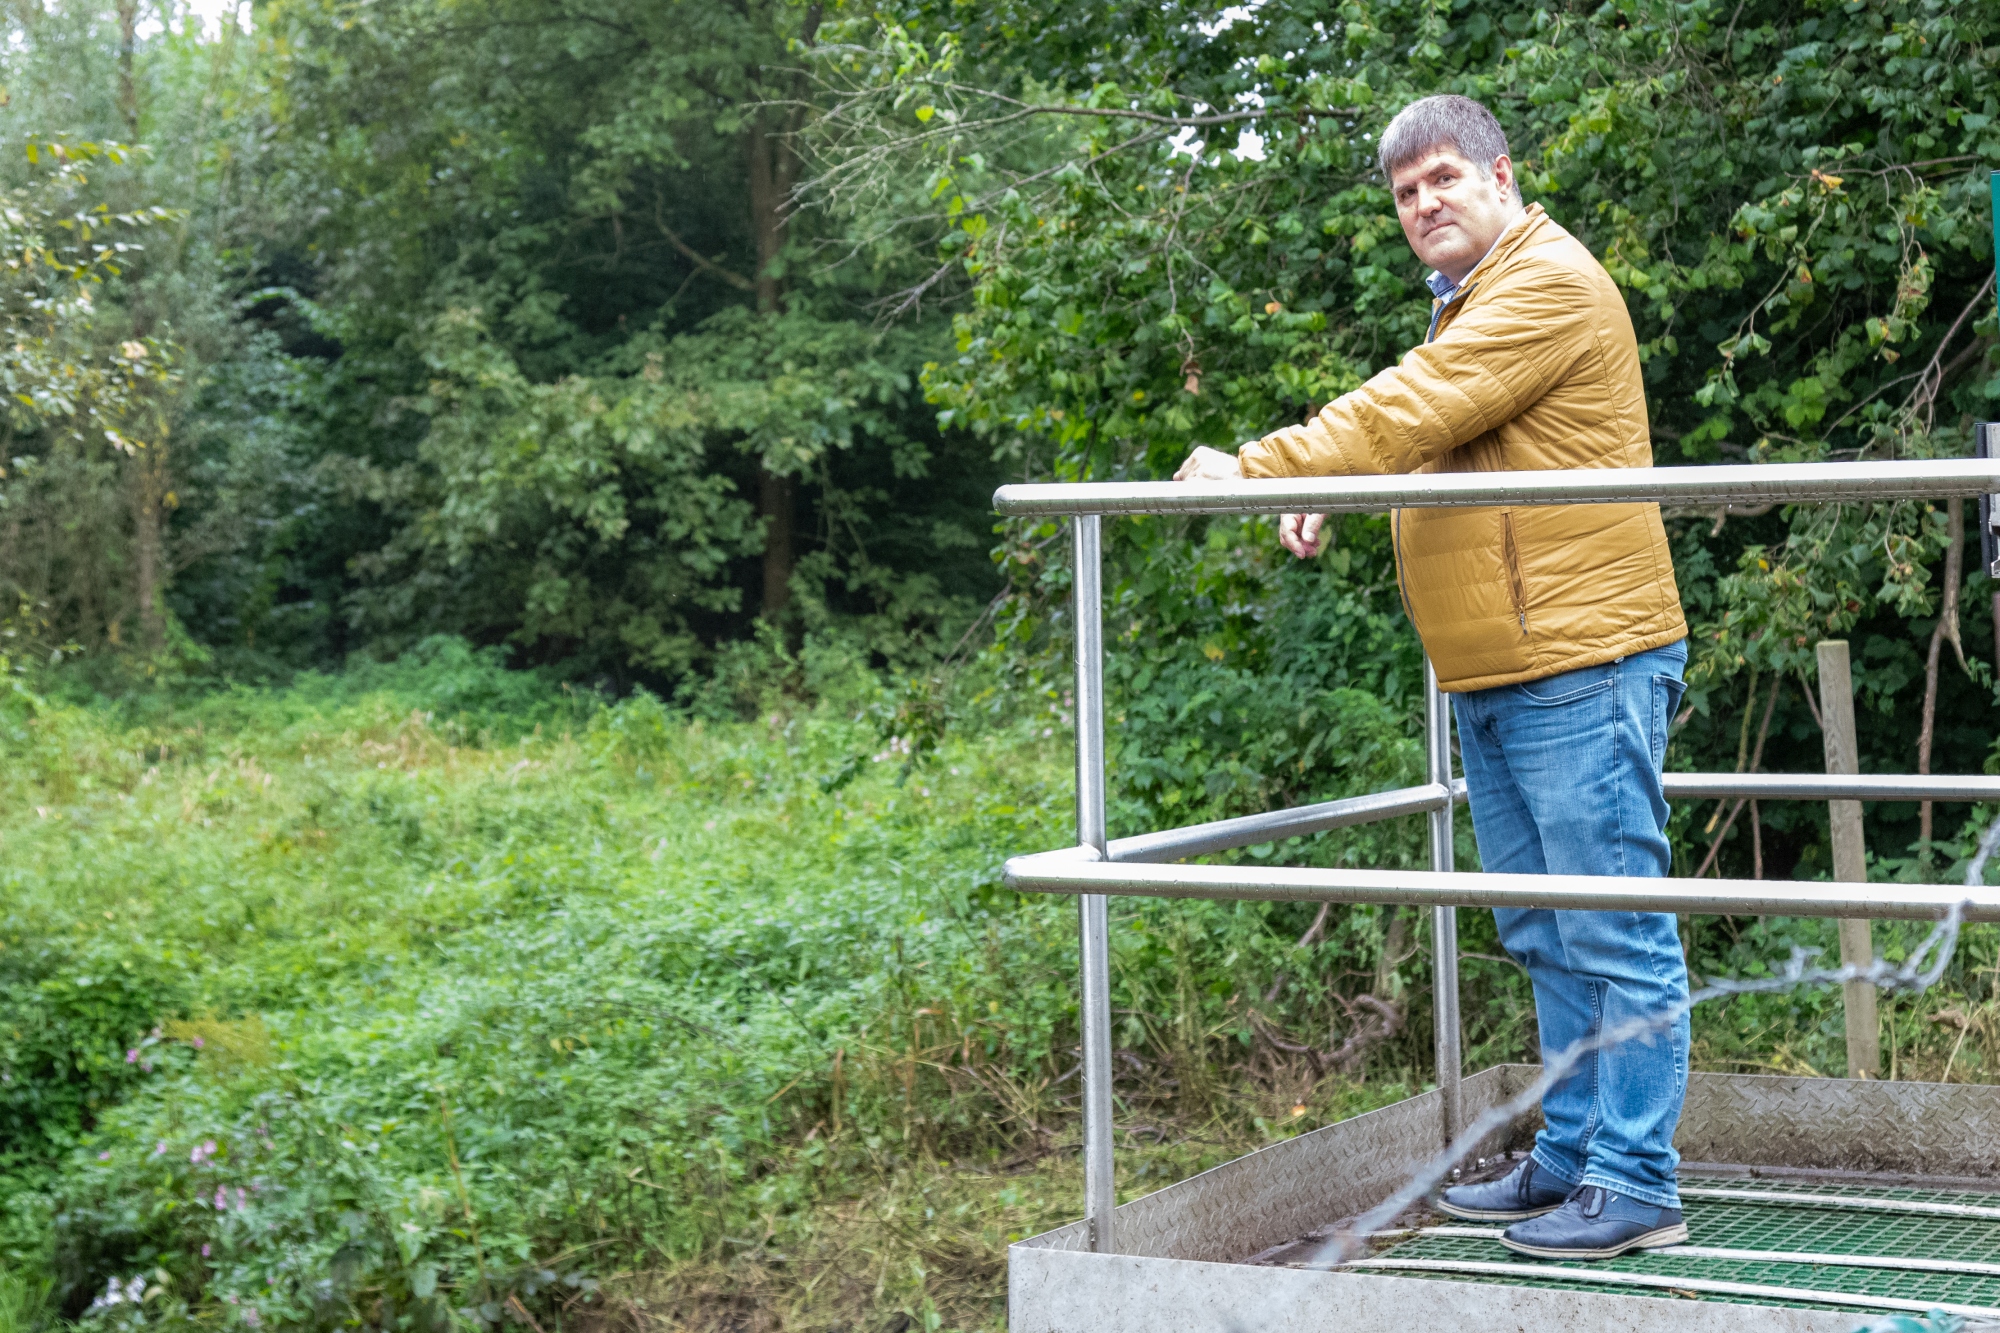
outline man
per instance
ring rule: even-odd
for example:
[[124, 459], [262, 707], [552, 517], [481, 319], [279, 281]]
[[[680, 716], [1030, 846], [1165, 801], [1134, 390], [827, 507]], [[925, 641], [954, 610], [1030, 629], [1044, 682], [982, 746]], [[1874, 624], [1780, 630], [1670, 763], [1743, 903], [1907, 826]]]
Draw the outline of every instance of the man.
[[[1670, 864], [1660, 772], [1669, 724], [1682, 695], [1687, 633], [1658, 506], [1634, 505], [1402, 510], [1390, 516], [1404, 601], [1454, 707], [1479, 853], [1487, 871], [1664, 877]], [[1198, 447], [1176, 480], [1651, 465], [1647, 414], [1634, 332], [1622, 298], [1600, 263], [1537, 206], [1523, 208], [1504, 132], [1483, 105], [1461, 96], [1435, 96], [1407, 106], [1385, 130], [1379, 152], [1408, 242], [1432, 273], [1433, 319], [1426, 342], [1306, 423], [1241, 446], [1236, 456]], [[1685, 1240], [1671, 1141], [1685, 1094], [1689, 1036], [1685, 1015], [1668, 1032], [1594, 1053], [1544, 1098], [1545, 1123], [1530, 1157], [1502, 1181], [1447, 1188], [1440, 1206], [1459, 1218], [1511, 1221], [1504, 1243], [1529, 1256], [1588, 1260]], [[1532, 977], [1543, 1051], [1554, 1053], [1631, 1019], [1660, 1015], [1686, 1001], [1687, 976], [1671, 914], [1498, 909], [1501, 940]], [[1279, 540], [1300, 559], [1320, 552], [1322, 515], [1284, 515]]]

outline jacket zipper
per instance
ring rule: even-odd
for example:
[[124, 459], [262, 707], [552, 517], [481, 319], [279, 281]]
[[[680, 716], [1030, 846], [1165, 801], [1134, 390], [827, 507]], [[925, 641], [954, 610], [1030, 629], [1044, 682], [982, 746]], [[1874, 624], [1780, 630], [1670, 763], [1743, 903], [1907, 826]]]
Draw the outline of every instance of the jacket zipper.
[[[1402, 579], [1403, 565], [1400, 544], [1400, 510], [1391, 510], [1392, 546], [1395, 559], [1399, 597], [1406, 615], [1414, 628], [1416, 623]], [[1434, 340], [1440, 323], [1447, 310], [1459, 304], [1471, 294], [1474, 284], [1463, 287], [1448, 301], [1435, 302], [1430, 325], [1425, 338], [1426, 343]], [[1522, 624], [1525, 633], [1525, 617], [1523, 613]]]
[[1505, 510], [1503, 514], [1504, 554], [1517, 619], [1523, 636], [1527, 634], [1525, 587], [1520, 565], [1514, 525], [1511, 510]]

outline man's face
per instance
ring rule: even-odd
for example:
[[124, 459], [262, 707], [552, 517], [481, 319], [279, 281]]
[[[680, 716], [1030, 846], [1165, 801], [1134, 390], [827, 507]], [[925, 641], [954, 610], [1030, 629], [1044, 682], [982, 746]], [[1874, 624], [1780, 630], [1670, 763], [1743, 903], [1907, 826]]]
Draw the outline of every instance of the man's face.
[[1422, 261], [1455, 282], [1463, 280], [1522, 209], [1515, 197], [1511, 159], [1503, 155], [1495, 161], [1490, 175], [1450, 149], [1439, 149], [1394, 173], [1391, 183], [1401, 225], [1412, 248]]

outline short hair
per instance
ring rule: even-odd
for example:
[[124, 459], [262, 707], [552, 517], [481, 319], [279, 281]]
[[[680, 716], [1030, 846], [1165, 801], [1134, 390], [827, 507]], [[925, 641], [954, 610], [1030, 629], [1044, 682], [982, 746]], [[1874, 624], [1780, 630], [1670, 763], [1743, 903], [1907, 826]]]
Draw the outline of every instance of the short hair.
[[1439, 94], [1412, 102], [1399, 111], [1382, 133], [1379, 145], [1379, 161], [1385, 177], [1393, 179], [1394, 173], [1440, 149], [1449, 149], [1481, 169], [1490, 179], [1498, 157], [1511, 154], [1505, 134], [1493, 114], [1479, 101], [1456, 94]]

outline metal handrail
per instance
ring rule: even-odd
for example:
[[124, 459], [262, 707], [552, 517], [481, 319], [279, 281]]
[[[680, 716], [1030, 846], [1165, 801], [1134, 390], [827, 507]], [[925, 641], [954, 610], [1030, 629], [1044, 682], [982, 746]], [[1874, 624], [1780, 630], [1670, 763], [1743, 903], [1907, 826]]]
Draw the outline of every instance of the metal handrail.
[[1058, 516], [1199, 513], [1205, 514], [1354, 513], [1403, 508], [1651, 502], [1709, 506], [1873, 501], [1962, 497], [2000, 493], [2000, 458], [1946, 460], [1696, 466], [1661, 468], [1589, 468], [1531, 471], [1427, 473], [1380, 476], [1250, 479], [1232, 482], [1097, 482], [1005, 485], [994, 493], [995, 510], [1007, 516]]
[[[1003, 515], [1073, 517], [1078, 846], [1009, 860], [1005, 880], [1018, 890], [1078, 895], [1081, 940], [1084, 1190], [1090, 1249], [1111, 1252], [1114, 1206], [1108, 898], [1109, 894], [1428, 905], [1434, 909], [1435, 1042], [1444, 1139], [1458, 1132], [1461, 1075], [1455, 907], [1461, 904], [1817, 916], [1938, 918], [1968, 897], [1965, 890], [1934, 886], [1463, 873], [1452, 869], [1451, 812], [1465, 785], [1450, 773], [1449, 710], [1426, 661], [1427, 782], [1421, 786], [1121, 839], [1107, 839], [1102, 651], [1101, 516], [1106, 514], [1368, 512], [1399, 508], [1661, 502], [1704, 506], [2000, 496], [2000, 459], [1466, 473], [1194, 483], [1091, 483], [1002, 486], [994, 504]], [[1413, 813], [1430, 816], [1431, 871], [1395, 871], [1161, 864], [1213, 852]], [[1693, 798], [2000, 801], [2000, 778], [1770, 774], [1666, 774], [1667, 797]], [[1966, 919], [2000, 922], [2000, 891], [1974, 891]]]

